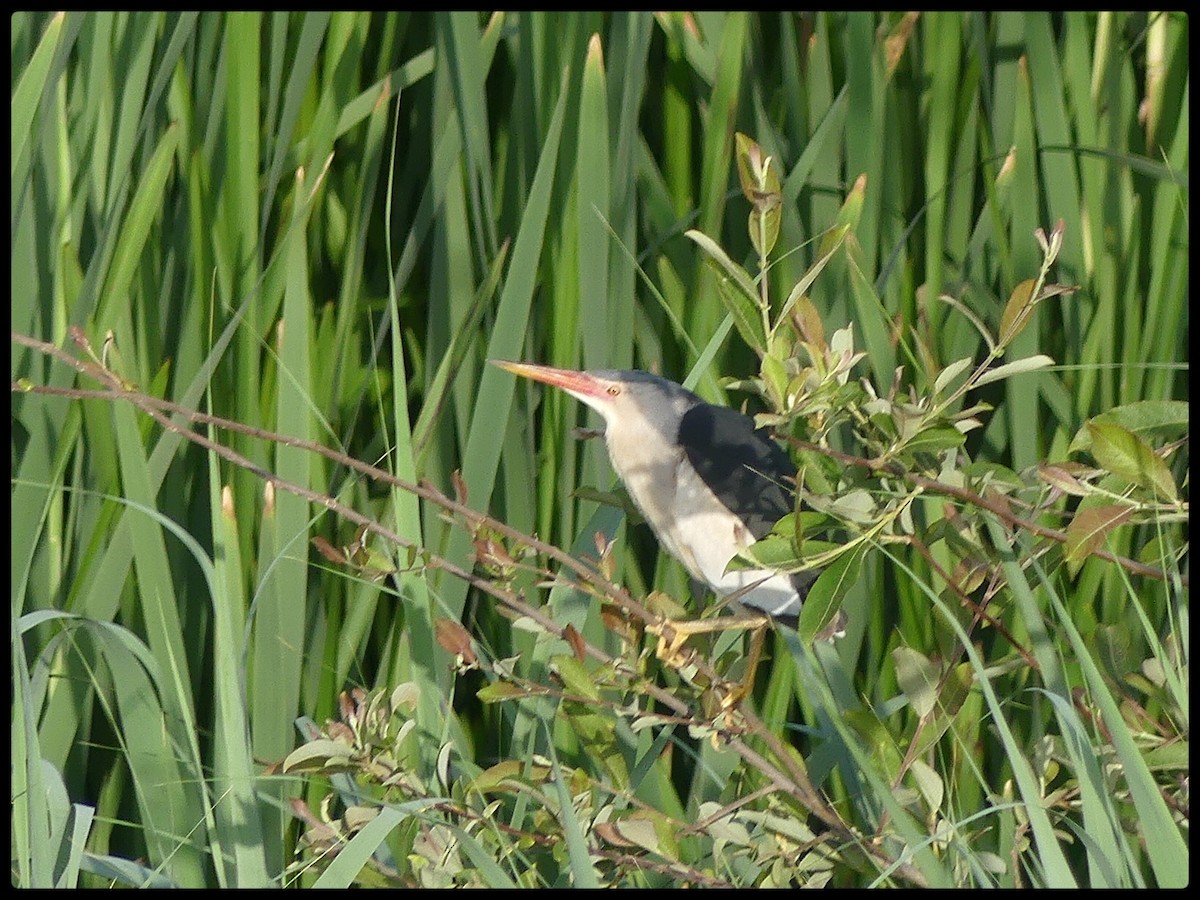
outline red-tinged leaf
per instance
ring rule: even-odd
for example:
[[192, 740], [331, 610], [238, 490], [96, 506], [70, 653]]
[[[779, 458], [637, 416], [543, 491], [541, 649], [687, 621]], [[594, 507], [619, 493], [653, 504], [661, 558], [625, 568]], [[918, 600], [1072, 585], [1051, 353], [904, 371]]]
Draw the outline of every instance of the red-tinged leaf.
[[793, 314], [799, 331], [803, 340], [814, 347], [820, 354], [827, 350], [827, 345], [823, 322], [818, 311], [809, 297], [805, 294], [797, 298]]
[[346, 557], [341, 551], [334, 547], [324, 538], [320, 536], [316, 536], [311, 539], [311, 543], [324, 558], [333, 563], [341, 565], [346, 565], [348, 561]]
[[[1082, 497], [1088, 494], [1088, 487], [1076, 478], [1067, 467], [1068, 464], [1043, 464], [1038, 467], [1037, 474], [1041, 480], [1067, 494]], [[1069, 464], [1073, 467], [1080, 468], [1077, 464]]]
[[765, 209], [779, 205], [781, 192], [778, 164], [774, 158], [767, 155], [762, 148], [750, 137], [738, 132], [735, 136], [735, 153], [739, 180], [744, 196], [757, 208]]
[[1030, 278], [1016, 285], [1010, 296], [1002, 315], [999, 330], [999, 341], [1000, 345], [1006, 345], [1016, 338], [1028, 323], [1030, 311], [1032, 304], [1035, 281]]
[[593, 826], [593, 831], [598, 835], [606, 842], [614, 846], [626, 848], [631, 848], [639, 845], [625, 838], [620, 832], [614, 823], [610, 822], [602, 822]]
[[919, 16], [919, 12], [911, 11], [905, 14], [892, 30], [883, 43], [886, 76], [890, 79], [897, 67], [911, 36]]
[[451, 478], [456, 500], [459, 504], [467, 505], [468, 501], [468, 491], [466, 483], [463, 478], [460, 470], [456, 469], [451, 472]]
[[563, 629], [563, 637], [571, 647], [575, 658], [581, 663], [585, 662], [586, 654], [586, 643], [581, 634], [577, 631], [573, 625], [569, 624]]
[[69, 327], [69, 334], [74, 343], [81, 349], [88, 353], [95, 359], [94, 352], [91, 347], [90, 342], [82, 328], [78, 324], [74, 324]]
[[632, 640], [636, 630], [635, 626], [626, 613], [621, 607], [611, 603], [603, 603], [600, 612], [602, 623], [606, 629], [616, 634], [625, 640]]
[[1065, 556], [1068, 563], [1079, 564], [1101, 546], [1109, 532], [1130, 519], [1134, 510], [1129, 506], [1115, 504], [1082, 509], [1075, 516], [1066, 531]]
[[503, 572], [515, 565], [515, 561], [502, 543], [494, 539], [490, 534], [482, 533], [477, 535], [473, 542], [476, 560], [485, 567], [495, 572]]
[[450, 619], [440, 618], [435, 622], [435, 638], [440, 646], [449, 653], [457, 657], [461, 657], [466, 664], [476, 664], [477, 658], [472, 647], [472, 642], [469, 632], [459, 623]]

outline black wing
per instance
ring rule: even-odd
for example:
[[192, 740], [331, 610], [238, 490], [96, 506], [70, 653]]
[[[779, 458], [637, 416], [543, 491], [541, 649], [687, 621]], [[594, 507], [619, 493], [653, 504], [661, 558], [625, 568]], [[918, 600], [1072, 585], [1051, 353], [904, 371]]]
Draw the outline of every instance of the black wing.
[[768, 534], [776, 522], [793, 509], [792, 484], [796, 469], [782, 449], [761, 430], [756, 430], [752, 419], [731, 408], [699, 403], [685, 413], [680, 423], [678, 441], [699, 476], [725, 506], [739, 516], [756, 541]]
[[[730, 408], [699, 403], [684, 414], [680, 424], [678, 440], [697, 473], [724, 505], [738, 515], [756, 540], [768, 534], [779, 519], [793, 510], [792, 482], [797, 472], [790, 459], [768, 435], [766, 429], [756, 429], [752, 419]], [[803, 602], [820, 572], [807, 571], [794, 574], [792, 579], [799, 601]], [[845, 632], [845, 614], [840, 612], [826, 631], [839, 636]], [[795, 628], [798, 620], [796, 616], [778, 616], [778, 621]]]

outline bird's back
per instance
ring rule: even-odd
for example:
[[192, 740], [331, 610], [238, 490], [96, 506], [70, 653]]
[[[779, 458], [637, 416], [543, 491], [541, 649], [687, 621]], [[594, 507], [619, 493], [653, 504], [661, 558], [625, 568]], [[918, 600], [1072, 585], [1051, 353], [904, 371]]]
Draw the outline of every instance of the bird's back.
[[701, 478], [724, 505], [738, 514], [752, 536], [757, 540], [769, 533], [776, 522], [793, 509], [790, 480], [795, 478], [796, 469], [782, 449], [761, 430], [755, 428], [752, 419], [731, 408], [699, 403], [685, 413], [680, 423], [678, 442]]
[[[681, 419], [677, 440], [693, 469], [719, 503], [737, 516], [754, 541], [764, 538], [779, 520], [794, 509], [793, 482], [796, 470], [790, 459], [763, 429], [757, 429], [752, 419], [733, 409], [700, 402], [689, 409]], [[782, 622], [794, 626], [801, 606], [818, 574], [814, 571], [789, 575], [775, 574], [741, 597], [744, 605], [766, 611]], [[740, 573], [708, 574], [707, 580], [713, 589], [723, 595], [733, 583], [749, 583], [770, 573]], [[727, 555], [735, 555], [732, 543]]]

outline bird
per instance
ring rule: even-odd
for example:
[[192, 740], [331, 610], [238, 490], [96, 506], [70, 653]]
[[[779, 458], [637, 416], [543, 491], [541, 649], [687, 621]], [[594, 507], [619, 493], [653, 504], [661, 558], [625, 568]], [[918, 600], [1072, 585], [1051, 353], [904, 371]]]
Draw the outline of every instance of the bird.
[[[604, 436], [613, 469], [661, 544], [693, 577], [723, 599], [732, 599], [752, 613], [742, 627], [754, 629], [760, 643], [762, 627], [772, 620], [795, 628], [802, 605], [820, 572], [787, 573], [757, 568], [727, 568], [731, 560], [770, 532], [779, 520], [794, 509], [793, 490], [796, 468], [787, 455], [749, 416], [729, 407], [710, 404], [675, 382], [645, 371], [608, 369], [577, 371], [523, 362], [492, 360], [493, 364], [513, 374], [556, 387], [598, 412], [604, 421]], [[676, 651], [687, 635], [724, 628], [718, 619], [670, 623], [675, 637], [666, 652]], [[844, 622], [839, 614], [821, 637], [840, 636]], [[756, 665], [760, 644], [753, 648], [751, 668]]]

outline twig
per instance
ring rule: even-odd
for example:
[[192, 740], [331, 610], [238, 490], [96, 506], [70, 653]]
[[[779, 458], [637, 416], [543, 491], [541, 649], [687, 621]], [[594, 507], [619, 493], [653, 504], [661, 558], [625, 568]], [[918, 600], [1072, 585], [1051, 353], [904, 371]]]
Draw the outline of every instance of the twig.
[[[864, 467], [875, 472], [883, 472], [904, 479], [925, 490], [954, 497], [965, 504], [981, 507], [993, 513], [1010, 525], [1059, 543], [1067, 542], [1067, 533], [1015, 515], [1004, 503], [963, 488], [941, 482], [916, 473], [900, 470], [890, 463], [855, 456], [788, 436], [789, 442], [798, 448], [818, 453], [848, 465]], [[1092, 551], [1093, 555], [1115, 563], [1130, 572], [1163, 581], [1169, 580], [1169, 574], [1160, 569], [1117, 554], [1101, 547]], [[1189, 586], [1189, 577], [1181, 573], [1180, 580], [1184, 588]]]

